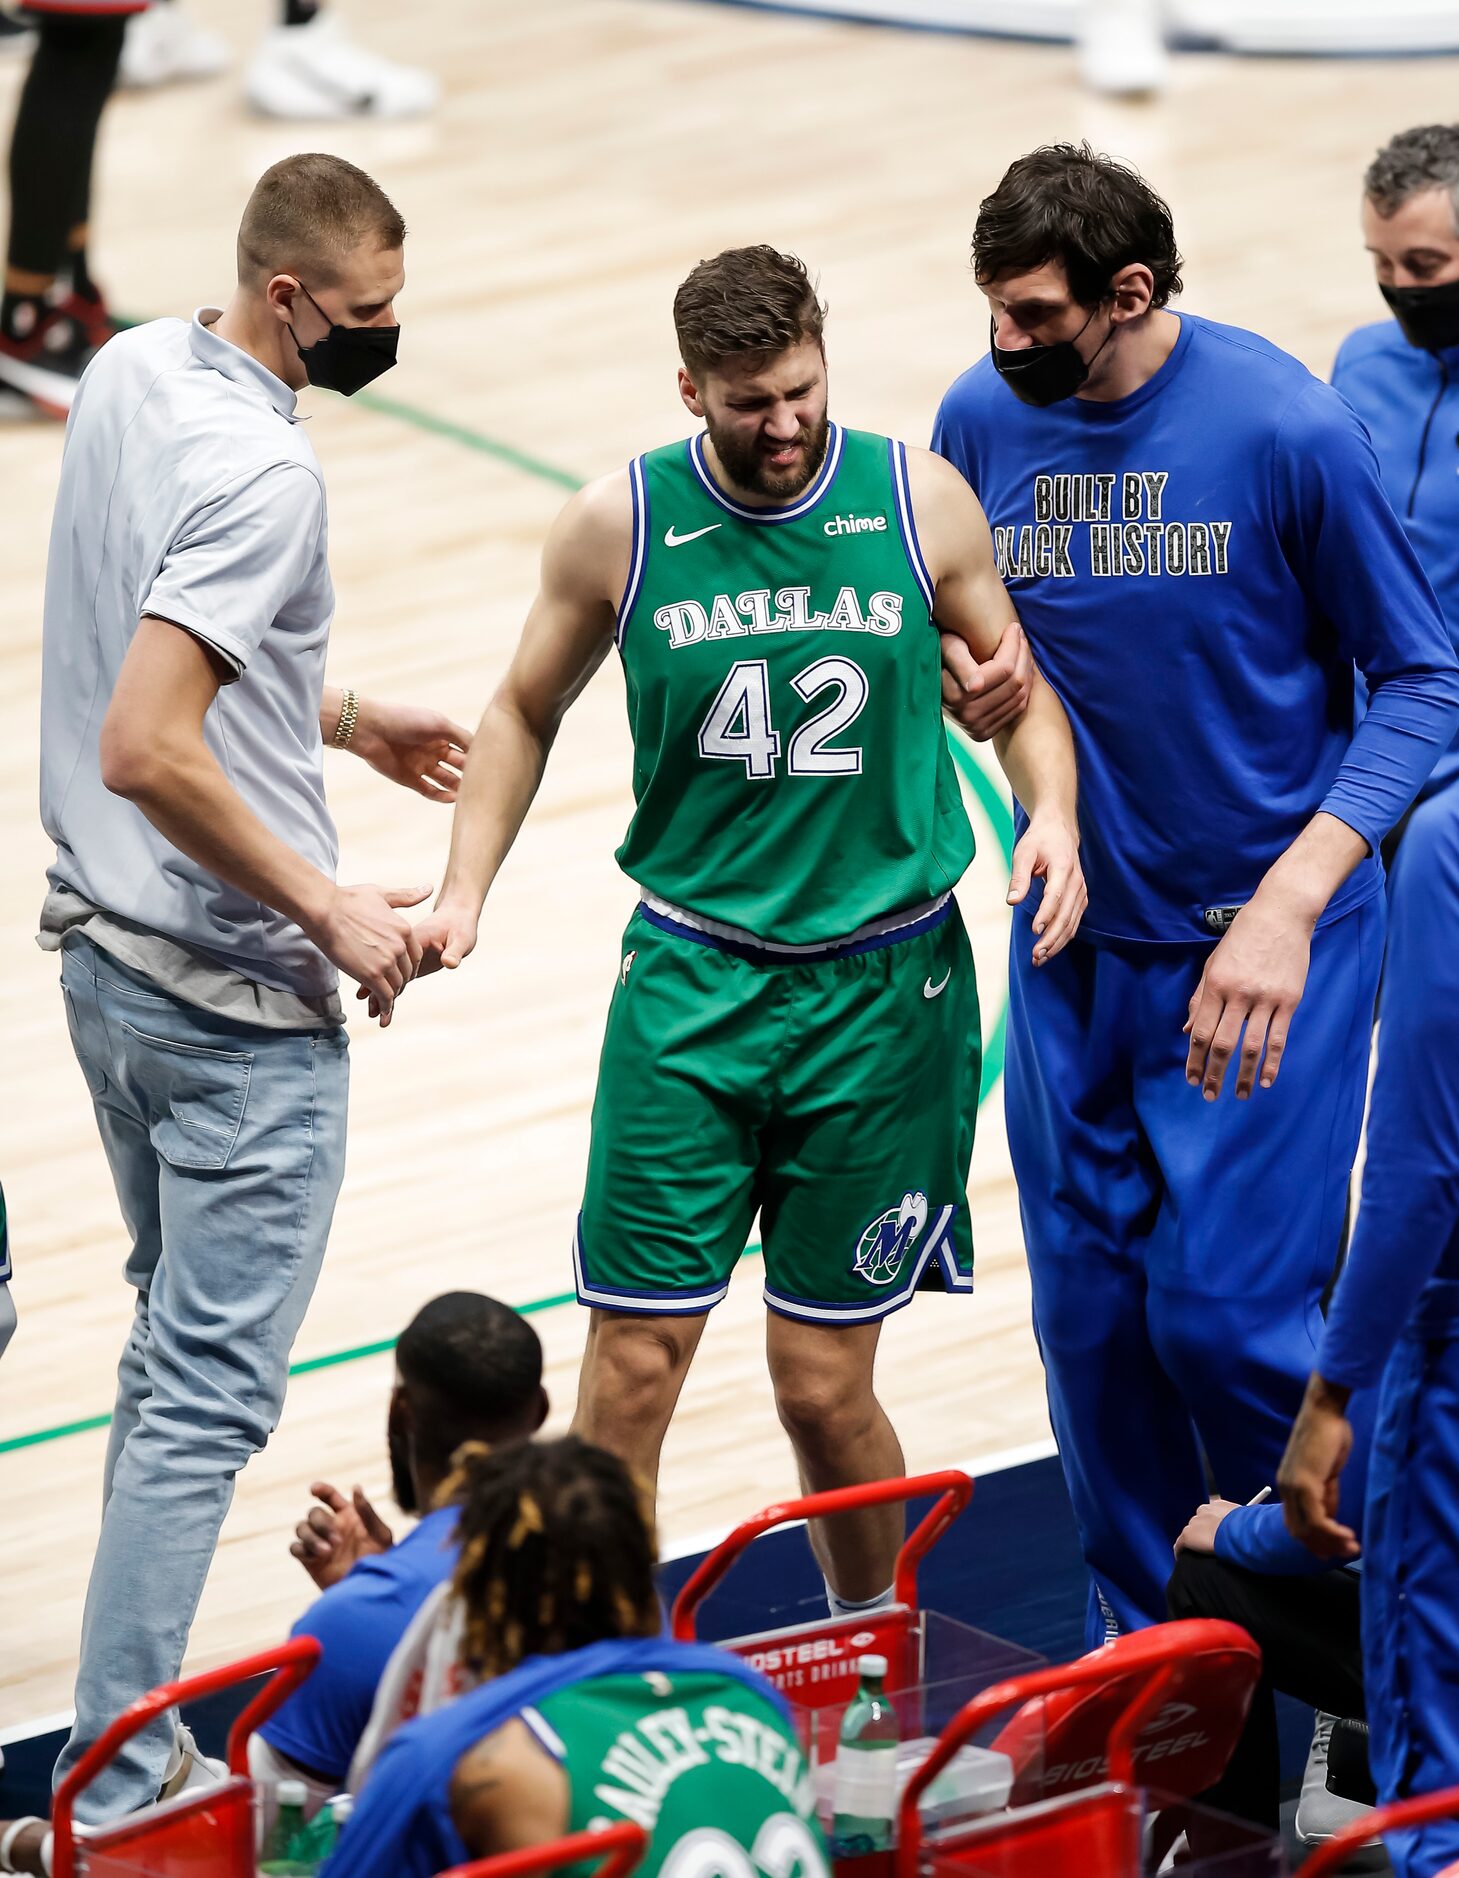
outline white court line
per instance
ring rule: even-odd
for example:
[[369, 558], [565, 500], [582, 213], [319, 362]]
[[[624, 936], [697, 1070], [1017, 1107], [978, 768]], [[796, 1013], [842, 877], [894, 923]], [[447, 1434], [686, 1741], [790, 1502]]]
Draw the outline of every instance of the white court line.
[[74, 1711], [69, 1710], [37, 1718], [29, 1722], [10, 1725], [0, 1730], [0, 1746], [32, 1738], [62, 1729], [69, 1733], [75, 1718]]
[[[976, 1459], [952, 1464], [973, 1477], [974, 1481], [992, 1474], [1052, 1457], [1057, 1451], [1052, 1437], [995, 1452]], [[60, 1730], [69, 1731], [74, 1721], [74, 1711], [69, 1710], [0, 1729], [0, 1746]], [[662, 1552], [661, 1562], [665, 1563], [710, 1550], [735, 1528], [729, 1524], [684, 1540]]]

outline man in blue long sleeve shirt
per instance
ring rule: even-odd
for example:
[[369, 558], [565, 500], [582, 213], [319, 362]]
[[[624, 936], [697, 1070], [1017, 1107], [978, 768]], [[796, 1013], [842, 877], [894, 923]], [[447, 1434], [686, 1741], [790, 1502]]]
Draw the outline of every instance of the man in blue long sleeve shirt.
[[[1318, 1709], [1326, 1725], [1320, 1756], [1309, 1767], [1296, 1820], [1297, 1835], [1307, 1844], [1319, 1843], [1358, 1814], [1354, 1801], [1326, 1791], [1327, 1745], [1332, 1718], [1364, 1719], [1365, 1706], [1360, 1637], [1359, 1577], [1344, 1558], [1319, 1559], [1287, 1532], [1280, 1501], [1243, 1505], [1212, 1499], [1201, 1504], [1177, 1540], [1175, 1566], [1166, 1593], [1171, 1618], [1214, 1618], [1242, 1624], [1262, 1647], [1263, 1672], [1240, 1738], [1219, 1784], [1200, 1797], [1205, 1805], [1277, 1831], [1280, 1811], [1280, 1758], [1275, 1698], [1278, 1690]], [[1356, 1527], [1361, 1523], [1375, 1401], [1372, 1390], [1361, 1393], [1353, 1404], [1351, 1461], [1342, 1483], [1342, 1517]]]
[[[1403, 131], [1380, 151], [1364, 177], [1363, 233], [1381, 291], [1395, 316], [1358, 329], [1342, 343], [1331, 379], [1365, 424], [1377, 455], [1384, 486], [1445, 612], [1452, 640], [1459, 646], [1459, 322], [1459, 125], [1430, 125]], [[1459, 776], [1458, 740], [1442, 756], [1420, 794], [1426, 798]]]
[[[1313, 1352], [1321, 1295], [1335, 1261], [1360, 1125], [1384, 916], [1379, 845], [1454, 734], [1459, 672], [1442, 616], [1382, 488], [1367, 437], [1342, 398], [1262, 338], [1165, 309], [1180, 280], [1169, 210], [1138, 176], [1086, 149], [1058, 146], [1019, 160], [979, 211], [974, 267], [992, 309], [994, 352], [954, 384], [939, 411], [933, 444], [965, 473], [989, 514], [1003, 576], [1042, 669], [1070, 715], [1080, 769], [1082, 855], [1090, 898], [1079, 944], [1035, 973], [1021, 929], [1013, 942], [1005, 1097], [1052, 1417], [1092, 1579], [1089, 1640], [1161, 1617], [1172, 1543], [1204, 1490], [1202, 1448], [1224, 1497], [1243, 1501], [1272, 1479]], [[1354, 730], [1353, 664], [1366, 674], [1372, 703]], [[1230, 1065], [1237, 1099], [1218, 1100]]]
[[[1290, 1530], [1323, 1557], [1353, 1556], [1357, 1533], [1337, 1502], [1351, 1441], [1349, 1394], [1381, 1380], [1364, 1525], [1363, 1643], [1373, 1770], [1381, 1802], [1459, 1785], [1459, 787], [1458, 781], [1415, 810], [1396, 863], [1390, 893], [1390, 938], [1361, 1204], [1356, 1230], [1280, 1476]], [[1459, 1857], [1459, 1822], [1390, 1836], [1389, 1849], [1401, 1878], [1428, 1878]]]

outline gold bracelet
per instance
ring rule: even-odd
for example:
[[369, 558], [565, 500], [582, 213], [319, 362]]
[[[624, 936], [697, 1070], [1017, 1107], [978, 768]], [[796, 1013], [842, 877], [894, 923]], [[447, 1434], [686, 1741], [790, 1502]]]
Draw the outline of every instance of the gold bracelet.
[[358, 716], [358, 700], [356, 692], [351, 688], [344, 691], [339, 717], [333, 739], [333, 746], [341, 749], [348, 748], [355, 730]]

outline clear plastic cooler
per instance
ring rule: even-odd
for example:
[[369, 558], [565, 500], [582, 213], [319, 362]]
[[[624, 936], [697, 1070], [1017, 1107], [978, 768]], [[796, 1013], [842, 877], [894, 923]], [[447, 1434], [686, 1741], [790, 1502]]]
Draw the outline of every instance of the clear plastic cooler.
[[[1181, 1878], [1288, 1878], [1288, 1866], [1280, 1842], [1270, 1833], [1202, 1808], [1183, 1797], [1115, 1783], [1103, 1783], [978, 1822], [923, 1846], [917, 1865], [918, 1878], [1154, 1878], [1162, 1871], [1176, 1870]], [[1172, 1852], [1182, 1837], [1186, 1842], [1171, 1865]]]
[[[1179, 1871], [1207, 1878], [1275, 1878], [1284, 1870], [1280, 1846], [1272, 1836], [1191, 1803], [1220, 1777], [1241, 1731], [1261, 1669], [1260, 1651], [1248, 1635], [1234, 1625], [1193, 1619], [1140, 1631], [1068, 1664], [1028, 1671], [982, 1689], [949, 1722], [900, 1795], [894, 1878], [1061, 1878], [1094, 1873], [1099, 1878], [1139, 1878], [1158, 1872], [1183, 1836]], [[1010, 1772], [1006, 1807], [971, 1818], [938, 1817], [926, 1803], [969, 1743], [1006, 1758]]]

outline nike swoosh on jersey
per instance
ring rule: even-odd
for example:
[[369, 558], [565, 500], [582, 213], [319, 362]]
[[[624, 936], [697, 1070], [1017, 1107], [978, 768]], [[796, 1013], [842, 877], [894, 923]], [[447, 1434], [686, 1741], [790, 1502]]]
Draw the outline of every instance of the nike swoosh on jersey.
[[943, 979], [934, 986], [930, 977], [924, 982], [923, 995], [925, 999], [933, 999], [940, 995], [950, 980], [951, 974], [950, 966]]
[[672, 524], [664, 535], [664, 545], [671, 548], [683, 545], [719, 528], [722, 524], [712, 524], [684, 534], [678, 534]]

